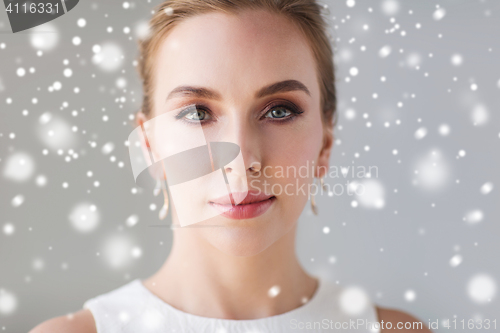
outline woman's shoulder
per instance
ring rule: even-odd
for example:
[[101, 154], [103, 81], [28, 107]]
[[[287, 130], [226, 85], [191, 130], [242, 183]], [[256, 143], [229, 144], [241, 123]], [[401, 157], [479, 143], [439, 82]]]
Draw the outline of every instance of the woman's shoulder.
[[87, 309], [82, 309], [82, 310], [66, 315], [53, 318], [41, 323], [32, 329], [29, 333], [97, 333], [96, 328], [95, 322], [92, 313]]
[[120, 315], [116, 311], [121, 311], [126, 308], [132, 313], [142, 306], [140, 304], [145, 302], [145, 296], [144, 292], [140, 287], [140, 279], [137, 279], [118, 286], [104, 293], [98, 295], [85, 301], [81, 310], [70, 314], [53, 318], [41, 323], [28, 333], [64, 333], [68, 332], [75, 333], [97, 333], [97, 327], [101, 327], [101, 330], [105, 331], [107, 326], [113, 325], [113, 321], [107, 318], [108, 314]]
[[395, 329], [402, 330], [408, 332], [431, 333], [433, 332], [422, 321], [408, 313], [395, 309], [388, 308], [384, 308], [377, 305], [376, 309], [378, 320], [381, 324], [381, 333], [391, 332]]

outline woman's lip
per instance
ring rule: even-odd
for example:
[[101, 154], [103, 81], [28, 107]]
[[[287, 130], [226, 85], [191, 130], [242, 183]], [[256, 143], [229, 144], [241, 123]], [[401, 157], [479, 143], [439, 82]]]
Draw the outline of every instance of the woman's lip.
[[226, 205], [232, 205], [236, 204], [236, 205], [256, 203], [262, 201], [266, 200], [272, 197], [273, 195], [265, 193], [261, 191], [250, 190], [246, 192], [233, 192], [228, 195], [218, 198], [209, 201], [210, 204], [215, 203], [213, 204]]
[[211, 202], [209, 204], [220, 212], [222, 216], [232, 219], [249, 219], [254, 218], [261, 215], [266, 212], [276, 199], [274, 195], [264, 200], [260, 201], [255, 201], [250, 203], [234, 205], [230, 204], [222, 204]]

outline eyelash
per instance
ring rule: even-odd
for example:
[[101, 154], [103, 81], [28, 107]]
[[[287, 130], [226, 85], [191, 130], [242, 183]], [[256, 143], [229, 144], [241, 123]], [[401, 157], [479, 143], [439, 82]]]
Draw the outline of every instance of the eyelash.
[[[274, 102], [267, 106], [260, 119], [265, 118], [269, 118], [267, 121], [278, 123], [284, 123], [292, 120], [305, 111], [302, 110], [293, 103], [289, 102]], [[266, 117], [264, 116], [274, 109], [280, 107], [284, 108], [292, 114], [282, 118], [278, 118]], [[185, 116], [190, 113], [194, 111], [193, 106], [182, 109], [175, 117], [176, 119], [180, 120], [189, 124], [194, 124], [198, 122], [196, 121], [186, 120]], [[209, 110], [205, 105], [199, 104], [195, 104], [195, 108], [208, 114], [213, 117], [213, 116]], [[201, 120], [200, 123], [205, 124], [209, 123], [214, 120], [205, 121]]]
[[[190, 106], [182, 109], [175, 117], [175, 118], [184, 122], [188, 124], [194, 124], [198, 122], [199, 121], [191, 121], [186, 119], [185, 116], [189, 114], [194, 111], [198, 110], [206, 112], [206, 113], [211, 115], [211, 114], [206, 106], [199, 104], [195, 104], [195, 106]], [[202, 120], [201, 123], [206, 123], [208, 122]]]

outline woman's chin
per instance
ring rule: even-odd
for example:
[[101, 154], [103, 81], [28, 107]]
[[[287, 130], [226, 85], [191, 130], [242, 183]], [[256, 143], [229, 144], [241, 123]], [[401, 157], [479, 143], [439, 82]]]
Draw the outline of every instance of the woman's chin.
[[280, 227], [276, 224], [273, 225], [270, 220], [264, 221], [260, 221], [239, 220], [235, 224], [234, 220], [225, 221], [221, 223], [225, 227], [214, 228], [209, 231], [207, 229], [203, 230], [205, 239], [216, 248], [229, 255], [246, 257], [256, 255], [265, 250], [281, 237], [286, 232], [285, 228]]
[[266, 242], [254, 240], [244, 241], [240, 241], [226, 240], [219, 243], [212, 242], [212, 245], [222, 252], [228, 255], [239, 257], [249, 257], [257, 255], [262, 252], [270, 246], [274, 242]]

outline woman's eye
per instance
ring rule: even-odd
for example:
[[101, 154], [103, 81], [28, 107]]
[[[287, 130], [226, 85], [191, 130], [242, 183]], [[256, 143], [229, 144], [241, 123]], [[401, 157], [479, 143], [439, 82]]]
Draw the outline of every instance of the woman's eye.
[[205, 120], [209, 119], [209, 116], [207, 112], [202, 110], [195, 110], [191, 112], [190, 112], [185, 115], [185, 119], [186, 118], [190, 120], [197, 121]]
[[292, 114], [286, 107], [276, 107], [266, 113], [265, 117], [274, 118], [284, 118]]

